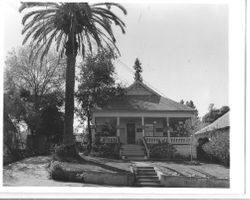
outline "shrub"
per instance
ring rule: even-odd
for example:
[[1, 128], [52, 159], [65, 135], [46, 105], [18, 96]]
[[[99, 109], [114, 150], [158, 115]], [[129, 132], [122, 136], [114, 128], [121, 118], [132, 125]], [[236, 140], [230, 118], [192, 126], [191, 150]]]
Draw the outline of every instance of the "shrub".
[[228, 132], [221, 132], [218, 134], [214, 134], [214, 135], [209, 142], [203, 145], [203, 147], [202, 147], [205, 152], [212, 157], [219, 160], [221, 163], [227, 166], [229, 166], [230, 157], [229, 152], [229, 136]]
[[55, 161], [51, 163], [50, 168], [50, 177], [54, 180], [59, 180], [63, 181], [67, 180], [67, 178], [65, 174], [62, 166], [60, 162], [56, 161]]
[[55, 149], [55, 154], [58, 156], [64, 158], [62, 157], [67, 157], [78, 156], [78, 154], [76, 150], [76, 148], [74, 144], [73, 145], [69, 145], [67, 146], [63, 144], [59, 146], [56, 146]]
[[105, 144], [100, 142], [100, 137], [103, 136], [107, 136], [101, 133], [97, 133], [99, 134], [96, 134], [95, 140], [94, 140], [91, 154], [95, 156], [101, 157], [110, 158], [118, 159], [119, 157], [119, 151], [120, 147], [119, 144], [115, 143], [105, 143]]
[[50, 173], [50, 178], [54, 179], [52, 180], [62, 181], [79, 182], [84, 182], [82, 175], [78, 172], [73, 170], [67, 170], [63, 167], [63, 163], [62, 162], [54, 161], [52, 163], [51, 161], [49, 173]]
[[118, 144], [97, 144], [99, 145], [94, 145], [93, 147], [94, 155], [107, 158], [119, 158], [119, 148]]
[[150, 145], [149, 143], [148, 145], [150, 152], [150, 157], [153, 158], [173, 158], [176, 152], [176, 149], [170, 144], [166, 142], [161, 142], [163, 143], [153, 144]]

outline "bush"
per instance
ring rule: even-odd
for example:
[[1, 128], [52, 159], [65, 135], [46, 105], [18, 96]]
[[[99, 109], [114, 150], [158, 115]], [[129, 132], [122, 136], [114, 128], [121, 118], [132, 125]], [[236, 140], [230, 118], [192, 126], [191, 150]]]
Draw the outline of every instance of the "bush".
[[105, 143], [105, 144], [100, 142], [100, 137], [105, 135], [98, 133], [95, 138], [94, 143], [93, 141], [93, 146], [91, 154], [94, 156], [109, 158], [119, 159], [119, 155], [120, 145], [116, 143]]
[[59, 146], [56, 146], [55, 149], [55, 154], [60, 157], [62, 158], [65, 157], [74, 157], [78, 156], [78, 154], [76, 148], [74, 144], [73, 145], [69, 145], [67, 146], [63, 144]]
[[161, 142], [163, 143], [153, 144], [148, 144], [149, 149], [150, 153], [150, 157], [153, 158], [174, 158], [175, 152], [176, 154], [176, 149], [170, 144], [166, 142]]
[[97, 144], [99, 145], [94, 145], [93, 147], [93, 151], [92, 156], [94, 152], [94, 155], [101, 157], [109, 158], [113, 158], [118, 159], [119, 157], [119, 145], [117, 144]]
[[80, 173], [73, 170], [72, 171], [68, 170], [67, 170], [63, 167], [63, 163], [62, 162], [54, 161], [52, 163], [51, 161], [49, 173], [50, 173], [50, 178], [54, 179], [52, 180], [62, 181], [79, 182], [84, 182], [83, 178]]
[[229, 146], [229, 133], [227, 132], [220, 132], [220, 133], [213, 136], [209, 142], [203, 145], [203, 147], [202, 147], [205, 152], [213, 158], [217, 159], [223, 164], [227, 166], [229, 166], [230, 159]]

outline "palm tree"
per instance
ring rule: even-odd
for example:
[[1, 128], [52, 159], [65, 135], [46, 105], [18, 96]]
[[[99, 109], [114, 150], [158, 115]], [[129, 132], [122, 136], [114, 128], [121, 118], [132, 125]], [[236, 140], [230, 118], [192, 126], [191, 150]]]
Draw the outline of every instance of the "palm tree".
[[27, 2], [21, 4], [19, 11], [22, 12], [27, 10], [23, 16], [22, 23], [24, 27], [21, 33], [25, 35], [23, 42], [23, 44], [27, 42], [30, 39], [33, 46], [39, 46], [31, 56], [32, 57], [36, 57], [41, 51], [41, 62], [47, 54], [50, 48], [54, 45], [60, 54], [60, 59], [65, 53], [67, 60], [66, 74], [65, 107], [65, 118], [63, 143], [67, 146], [73, 146], [74, 142], [73, 135], [74, 107], [75, 66], [77, 53], [81, 52], [83, 59], [87, 51], [88, 52], [92, 52], [94, 48], [97, 50], [107, 48], [111, 50], [114, 49], [119, 53], [119, 51], [115, 44], [116, 41], [111, 26], [113, 23], [119, 27], [124, 34], [125, 23], [116, 15], [111, 10], [112, 7], [119, 8], [125, 15], [127, 10], [119, 4], [113, 3], [98, 3], [90, 5], [87, 3], [55, 3], [51, 2], [43, 3]]

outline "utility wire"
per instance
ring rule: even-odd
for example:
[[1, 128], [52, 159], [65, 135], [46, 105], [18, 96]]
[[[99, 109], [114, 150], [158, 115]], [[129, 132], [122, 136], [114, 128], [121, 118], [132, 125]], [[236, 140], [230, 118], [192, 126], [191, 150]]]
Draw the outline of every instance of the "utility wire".
[[[123, 62], [119, 59], [119, 58], [115, 60], [122, 66], [126, 68], [128, 72], [132, 75], [134, 75], [134, 70]], [[165, 97], [165, 95], [161, 92], [158, 90], [151, 84], [146, 80], [143, 78], [143, 82], [147, 83], [145, 84], [147, 85], [161, 95], [161, 96]]]

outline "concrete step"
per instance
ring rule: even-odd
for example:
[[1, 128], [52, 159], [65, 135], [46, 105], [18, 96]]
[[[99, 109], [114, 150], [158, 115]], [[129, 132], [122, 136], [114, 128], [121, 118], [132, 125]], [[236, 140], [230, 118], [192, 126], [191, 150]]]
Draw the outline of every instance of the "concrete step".
[[144, 149], [122, 149], [122, 151], [144, 151]]
[[134, 153], [130, 152], [128, 153], [122, 153], [122, 155], [129, 156], [140, 156], [144, 157], [146, 155], [143, 153], [136, 153], [138, 152]]
[[135, 186], [140, 187], [161, 187], [161, 184], [160, 183], [148, 182], [142, 182], [138, 183], [135, 183]]
[[136, 178], [136, 182], [159, 182], [159, 181], [158, 177], [147, 177], [143, 178]]
[[147, 160], [147, 158], [146, 160], [144, 156], [127, 156], [126, 158], [129, 160], [138, 161]]
[[137, 168], [137, 171], [154, 171], [156, 170], [152, 167], [153, 168]]
[[157, 175], [155, 171], [154, 170], [142, 171], [138, 171], [137, 169], [137, 174], [140, 175], [147, 175], [151, 174], [149, 175], [154, 174], [152, 175]]
[[144, 149], [122, 149], [122, 151], [143, 151], [144, 153]]
[[136, 175], [136, 178], [140, 179], [141, 177], [142, 179], [145, 178], [158, 179], [158, 176], [156, 175], [152, 176], [144, 175]]

